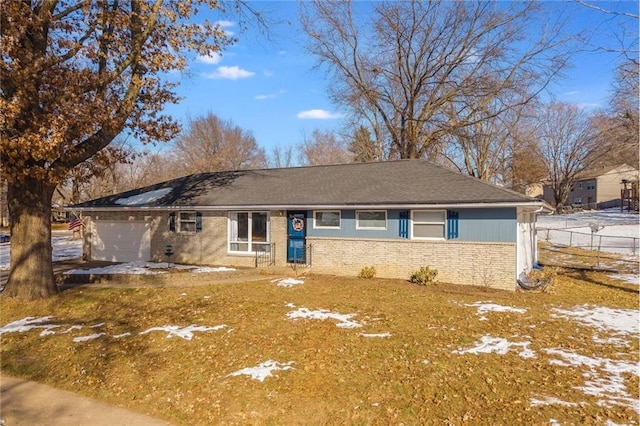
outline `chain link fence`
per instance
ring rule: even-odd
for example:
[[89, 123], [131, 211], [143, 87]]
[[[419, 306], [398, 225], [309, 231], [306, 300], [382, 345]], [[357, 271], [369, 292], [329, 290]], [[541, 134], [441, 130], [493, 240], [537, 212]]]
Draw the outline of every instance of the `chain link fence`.
[[[595, 231], [590, 233], [563, 229], [537, 228], [538, 240], [547, 243], [540, 247], [541, 250], [553, 251], [557, 254], [570, 255], [573, 259], [573, 263], [577, 263], [583, 266], [588, 266], [600, 268], [614, 265], [615, 269], [638, 270], [638, 256], [640, 252], [640, 237], [614, 236], [603, 235]], [[563, 258], [566, 262], [569, 256], [554, 256], [558, 258]], [[566, 266], [576, 266], [570, 264]]]

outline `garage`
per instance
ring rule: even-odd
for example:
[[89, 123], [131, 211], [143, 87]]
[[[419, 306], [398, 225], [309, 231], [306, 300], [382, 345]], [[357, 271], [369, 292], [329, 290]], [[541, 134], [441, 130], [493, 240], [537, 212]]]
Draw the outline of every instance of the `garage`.
[[145, 221], [94, 221], [92, 224], [91, 249], [91, 260], [98, 260], [118, 262], [145, 261], [150, 261], [150, 223]]

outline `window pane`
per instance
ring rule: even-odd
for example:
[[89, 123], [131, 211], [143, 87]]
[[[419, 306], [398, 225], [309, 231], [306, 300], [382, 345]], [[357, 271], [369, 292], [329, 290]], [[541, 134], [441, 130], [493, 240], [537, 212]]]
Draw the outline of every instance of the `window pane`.
[[414, 224], [413, 229], [413, 236], [417, 238], [444, 238], [444, 232], [445, 228], [444, 224]]
[[319, 211], [315, 213], [315, 227], [340, 227], [340, 211]]
[[382, 211], [363, 211], [358, 213], [358, 227], [363, 228], [386, 228], [386, 212]]
[[196, 229], [195, 222], [181, 222], [180, 225], [180, 231], [183, 232], [195, 232]]
[[249, 213], [237, 213], [237, 227], [236, 240], [241, 241], [248, 241], [248, 219]]
[[261, 242], [267, 242], [267, 213], [252, 213], [252, 241]]
[[181, 212], [180, 215], [180, 220], [183, 221], [194, 221], [195, 223], [196, 217], [196, 213], [194, 212]]
[[266, 244], [260, 243], [252, 243], [253, 251], [260, 252], [268, 252], [269, 250], [270, 245], [267, 243]]
[[444, 211], [417, 211], [413, 213], [413, 218], [414, 222], [444, 222], [445, 218], [444, 217]]
[[230, 250], [233, 251], [248, 251], [248, 243], [231, 243], [230, 246]]

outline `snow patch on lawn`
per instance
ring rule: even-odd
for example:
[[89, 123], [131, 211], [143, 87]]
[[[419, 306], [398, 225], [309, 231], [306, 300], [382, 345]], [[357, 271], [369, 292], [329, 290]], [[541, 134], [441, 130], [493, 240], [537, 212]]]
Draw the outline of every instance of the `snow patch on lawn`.
[[155, 331], [163, 331], [168, 333], [167, 338], [171, 338], [175, 336], [182, 338], [186, 340], [192, 340], [194, 336], [194, 332], [215, 331], [220, 330], [227, 327], [227, 325], [221, 325], [210, 327], [205, 326], [191, 325], [186, 327], [182, 327], [173, 325], [169, 325], [160, 327], [153, 327], [144, 331], [139, 333], [140, 335], [149, 333]]
[[[80, 258], [82, 255], [82, 240], [73, 240], [70, 231], [61, 231], [63, 232], [54, 231], [51, 241], [53, 250], [52, 255], [52, 261], [55, 262], [65, 260]], [[8, 270], [10, 267], [10, 251], [11, 245], [10, 241], [5, 243], [0, 243], [0, 270]]]
[[628, 283], [640, 286], [640, 274], [609, 274], [609, 277]]
[[535, 352], [529, 349], [530, 342], [510, 342], [506, 339], [498, 337], [494, 337], [487, 335], [482, 337], [480, 342], [473, 348], [463, 350], [459, 349], [452, 352], [456, 354], [464, 354], [469, 353], [473, 354], [490, 353], [497, 353], [501, 355], [504, 355], [510, 351], [511, 347], [521, 347], [522, 349], [519, 355], [523, 358], [536, 358]]
[[479, 316], [479, 320], [483, 321], [487, 321], [489, 319], [484, 315], [489, 312], [498, 312], [503, 313], [507, 312], [520, 313], [526, 313], [527, 309], [501, 305], [492, 303], [490, 300], [486, 302], [478, 302], [471, 304], [463, 304], [463, 306], [469, 307], [473, 307], [477, 308], [477, 315]]
[[586, 380], [584, 386], [578, 386], [574, 388], [582, 391], [587, 395], [602, 397], [600, 404], [604, 406], [620, 405], [630, 407], [640, 414], [640, 402], [628, 393], [624, 380], [624, 374], [633, 374], [640, 377], [640, 364], [613, 360], [606, 358], [591, 357], [559, 349], [545, 349], [546, 354], [557, 355], [560, 359], [551, 360], [549, 364], [567, 367], [585, 367], [589, 370], [582, 373]]
[[234, 268], [222, 267], [198, 267], [192, 268], [188, 267], [185, 269], [189, 269], [189, 272], [196, 273], [208, 273], [225, 272], [229, 272], [236, 271], [236, 269]]
[[357, 328], [362, 327], [362, 324], [350, 320], [358, 314], [344, 314], [336, 313], [323, 309], [313, 311], [303, 307], [295, 311], [290, 311], [285, 315], [290, 319], [299, 319], [304, 318], [321, 320], [332, 319], [339, 321], [336, 326], [340, 328]]
[[577, 403], [564, 401], [554, 397], [546, 396], [548, 397], [541, 397], [544, 399], [539, 399], [533, 398], [530, 400], [530, 404], [532, 407], [544, 405], [555, 405], [570, 406], [568, 407], [580, 405]]
[[282, 279], [275, 279], [270, 282], [277, 282], [277, 286], [280, 287], [292, 287], [298, 285], [304, 284], [304, 280], [299, 280], [292, 278], [286, 278]]
[[382, 338], [391, 337], [391, 334], [387, 332], [383, 333], [360, 333], [361, 336], [369, 338]]
[[44, 329], [43, 333], [52, 334], [51, 329], [56, 328], [61, 326], [47, 323], [52, 319], [52, 316], [46, 316], [37, 318], [33, 317], [27, 317], [23, 319], [11, 322], [4, 326], [0, 328], [0, 337], [5, 333], [21, 332], [25, 332], [29, 331], [33, 329]]
[[264, 362], [259, 364], [255, 367], [245, 368], [229, 374], [227, 377], [233, 377], [243, 375], [249, 376], [253, 379], [262, 382], [268, 377], [277, 377], [272, 374], [273, 371], [282, 370], [286, 370], [295, 369], [290, 365], [294, 363], [294, 361], [283, 363], [272, 360], [268, 360]]
[[625, 335], [638, 335], [640, 332], [640, 311], [629, 309], [616, 309], [594, 306], [590, 308], [586, 303], [585, 305], [575, 307], [569, 310], [558, 308], [552, 308], [557, 314], [551, 314], [551, 318], [568, 318], [573, 319], [586, 325], [592, 326], [600, 330]]
[[83, 342], [96, 339], [106, 334], [104, 333], [96, 333], [86, 336], [82, 336], [73, 338], [73, 342], [77, 343], [79, 342]]

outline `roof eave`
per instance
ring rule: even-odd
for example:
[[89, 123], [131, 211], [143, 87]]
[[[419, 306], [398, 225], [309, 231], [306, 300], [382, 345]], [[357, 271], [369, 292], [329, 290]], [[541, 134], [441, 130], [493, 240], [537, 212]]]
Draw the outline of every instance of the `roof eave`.
[[506, 202], [474, 202], [454, 203], [450, 202], [436, 203], [404, 203], [340, 204], [260, 204], [237, 205], [201, 206], [196, 205], [146, 206], [115, 206], [67, 207], [63, 210], [80, 212], [97, 211], [162, 211], [173, 210], [225, 211], [244, 210], [316, 210], [339, 209], [365, 209], [369, 210], [376, 209], [432, 209], [455, 208], [492, 208], [515, 207], [541, 207], [543, 203], [539, 200]]

